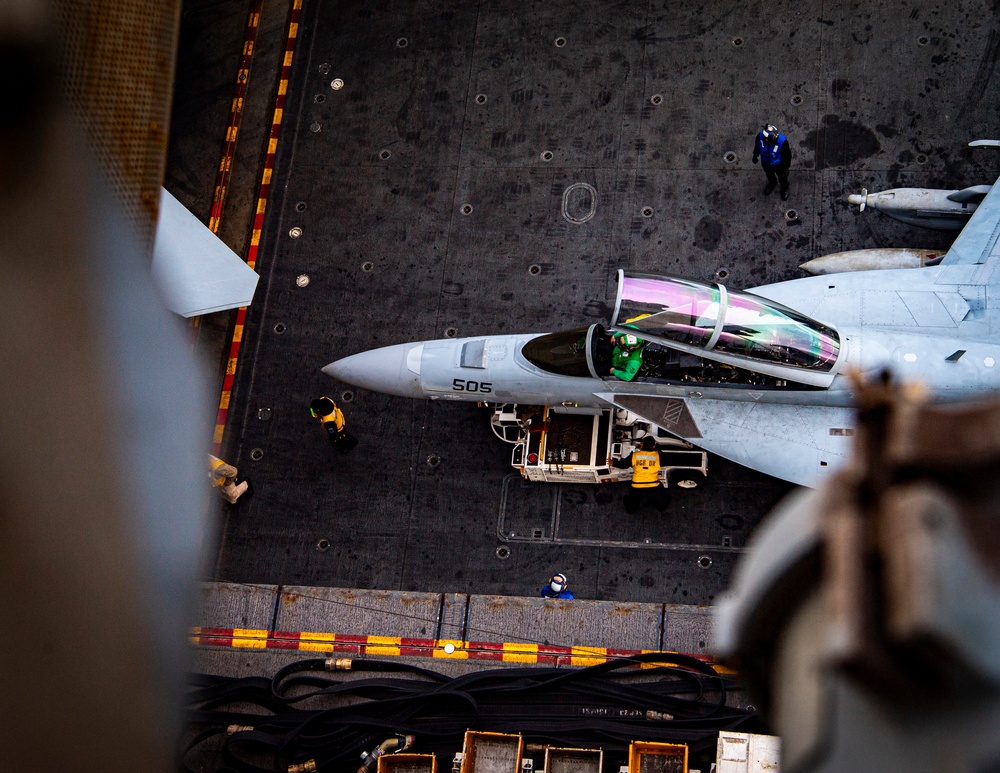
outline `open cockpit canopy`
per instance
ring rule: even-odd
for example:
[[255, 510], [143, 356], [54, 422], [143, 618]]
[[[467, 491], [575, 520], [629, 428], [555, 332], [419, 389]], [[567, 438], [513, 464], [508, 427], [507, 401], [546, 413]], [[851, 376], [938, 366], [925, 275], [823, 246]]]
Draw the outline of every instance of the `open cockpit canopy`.
[[754, 360], [760, 365], [809, 370], [814, 373], [831, 373], [841, 350], [837, 331], [784, 306], [755, 295], [730, 291], [724, 286], [671, 277], [619, 272], [618, 296], [610, 329], [634, 328], [639, 336], [647, 340], [699, 350], [707, 356], [727, 355]]

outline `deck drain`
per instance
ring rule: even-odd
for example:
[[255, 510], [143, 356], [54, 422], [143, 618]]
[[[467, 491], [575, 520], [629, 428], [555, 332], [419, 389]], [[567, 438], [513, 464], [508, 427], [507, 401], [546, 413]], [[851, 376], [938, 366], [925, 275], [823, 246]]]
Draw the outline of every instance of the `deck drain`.
[[307, 204], [303, 201], [298, 201], [295, 206], [295, 210], [298, 212], [304, 212], [307, 208]]
[[537, 275], [541, 273], [541, 266], [537, 264], [532, 264], [528, 269], [528, 273], [532, 275]]
[[735, 37], [732, 41], [733, 46], [737, 47], [741, 47], [744, 43], [744, 39], [741, 37]]
[[364, 262], [361, 267], [362, 271], [366, 272], [370, 272], [373, 270], [374, 266], [372, 262]]
[[286, 329], [284, 322], [275, 324], [273, 329], [276, 334], [282, 334]]
[[802, 103], [803, 99], [802, 99], [801, 95], [795, 94], [790, 99], [791, 104], [798, 106]]
[[303, 233], [302, 228], [296, 226], [291, 228], [288, 233], [291, 238], [296, 239], [300, 237]]
[[397, 39], [396, 46], [400, 48], [405, 48], [408, 44], [408, 38], [402, 37]]
[[735, 163], [737, 159], [737, 154], [733, 151], [727, 151], [723, 156], [724, 163], [731, 164]]
[[321, 552], [323, 552], [329, 549], [331, 544], [328, 539], [323, 538], [316, 542], [316, 549]]
[[554, 155], [550, 150], [546, 150], [541, 152], [540, 156], [541, 160], [546, 161], [551, 161]]
[[476, 102], [481, 105], [487, 103], [488, 99], [487, 95], [483, 94], [478, 94], [475, 98]]
[[705, 555], [701, 555], [697, 560], [698, 566], [703, 569], [706, 569], [712, 566], [713, 561], [710, 556]]
[[496, 548], [495, 554], [497, 558], [501, 560], [505, 560], [509, 558], [511, 553], [510, 548], [506, 546], [500, 546]]
[[268, 420], [271, 416], [271, 409], [266, 407], [258, 409], [257, 415], [258, 419], [263, 421]]
[[309, 275], [302, 274], [296, 277], [296, 285], [301, 288], [307, 287], [310, 281]]
[[555, 46], [560, 48], [566, 45], [567, 40], [563, 37], [557, 37], [554, 42]]
[[533, 529], [532, 536], [535, 539], [539, 539], [543, 537], [543, 530], [541, 529]]
[[342, 402], [352, 402], [355, 396], [353, 391], [349, 390], [345, 390], [341, 395]]
[[644, 218], [649, 218], [653, 216], [654, 211], [652, 207], [647, 206], [642, 209], [641, 213]]
[[253, 448], [250, 454], [250, 458], [254, 461], [260, 461], [264, 457], [264, 453], [263, 449], [259, 448]]
[[918, 44], [921, 46], [926, 46], [930, 41], [928, 36], [923, 35], [918, 38]]
[[650, 99], [651, 104], [656, 105], [660, 105], [663, 100], [662, 94], [654, 94]]
[[310, 123], [310, 131], [313, 133], [319, 133], [322, 128], [321, 124], [317, 122]]
[[716, 273], [716, 278], [720, 280], [726, 280], [730, 275], [730, 271], [726, 268], [719, 268]]
[[318, 66], [318, 72], [323, 75], [329, 74], [331, 68], [328, 63], [323, 63]]
[[722, 538], [722, 546], [725, 547], [731, 547], [732, 543], [732, 539], [731, 537], [727, 535]]
[[927, 162], [927, 156], [923, 154], [919, 154], [916, 156], [916, 160], [919, 164], [923, 164]]
[[379, 154], [379, 156], [382, 160], [386, 160], [391, 157], [391, 153], [392, 152], [387, 149], [383, 149]]
[[319, 93], [321, 94], [316, 94], [314, 97], [314, 102], [322, 104], [321, 103], [325, 102], [326, 98], [325, 94]]
[[458, 332], [457, 328], [452, 327], [448, 327], [444, 332], [445, 336], [449, 338], [453, 338], [457, 336]]
[[336, 78], [331, 81], [330, 85], [331, 89], [336, 90], [341, 90], [344, 86], [344, 82], [341, 78]]
[[436, 455], [430, 455], [427, 459], [427, 464], [432, 467], [435, 467], [439, 465], [441, 461], [440, 457]]
[[786, 221], [790, 222], [798, 220], [799, 215], [795, 209], [789, 209], [784, 213], [784, 217]]
[[460, 212], [464, 215], [468, 215], [473, 212], [473, 208], [470, 204], [466, 204], [461, 207]]

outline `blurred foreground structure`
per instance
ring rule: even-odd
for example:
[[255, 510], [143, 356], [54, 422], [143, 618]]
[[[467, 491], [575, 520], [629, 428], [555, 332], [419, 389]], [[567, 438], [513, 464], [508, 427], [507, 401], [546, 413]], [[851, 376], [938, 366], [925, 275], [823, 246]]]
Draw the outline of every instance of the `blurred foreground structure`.
[[205, 445], [208, 436], [202, 375], [183, 343], [180, 322], [164, 309], [149, 272], [166, 139], [179, 3], [23, 1], [0, 4], [0, 55], [9, 76], [6, 106], [0, 118], [5, 160], [0, 176], [0, 260], [5, 278], [0, 284], [0, 356], [5, 364], [0, 393], [5, 409], [4, 431], [0, 433], [0, 575], [6, 587], [6, 618], [17, 622], [0, 641], [0, 709], [5, 770], [87, 769], [160, 771], [171, 769], [191, 589], [201, 564]]
[[[0, 442], [0, 577], [12, 588], [5, 605], [15, 625], [0, 642], [4, 769], [166, 770], [171, 769], [191, 582], [200, 566], [204, 444], [209, 435], [201, 376], [182, 342], [178, 321], [165, 312], [150, 282], [149, 268], [163, 163], [179, 3], [20, 1], [0, 4], [0, 50], [13, 84], [0, 124], [7, 160], [0, 172], [0, 260], [5, 270], [0, 295], [5, 371], [0, 388], [7, 410]], [[866, 394], [857, 464], [838, 477], [837, 486], [786, 505], [743, 572], [735, 600], [727, 606], [723, 632], [785, 741], [785, 769], [988, 769], [998, 761], [996, 681], [1000, 676], [1000, 622], [995, 589], [997, 407], [945, 413], [887, 389]]]
[[885, 381], [860, 389], [859, 429], [852, 463], [822, 488], [786, 499], [760, 531], [717, 620], [720, 647], [734, 657], [758, 707], [782, 739], [783, 771], [987, 771], [1000, 766], [1000, 602], [997, 524], [1000, 520], [1000, 402], [945, 409], [925, 403], [918, 389], [894, 386]]

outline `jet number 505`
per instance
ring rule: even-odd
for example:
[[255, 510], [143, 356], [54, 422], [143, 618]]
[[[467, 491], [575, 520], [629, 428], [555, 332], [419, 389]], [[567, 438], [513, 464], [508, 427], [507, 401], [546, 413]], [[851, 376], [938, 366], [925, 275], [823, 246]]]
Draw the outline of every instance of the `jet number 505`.
[[456, 378], [453, 381], [452, 391], [465, 392], [492, 393], [492, 382], [479, 382], [472, 380], [467, 380]]

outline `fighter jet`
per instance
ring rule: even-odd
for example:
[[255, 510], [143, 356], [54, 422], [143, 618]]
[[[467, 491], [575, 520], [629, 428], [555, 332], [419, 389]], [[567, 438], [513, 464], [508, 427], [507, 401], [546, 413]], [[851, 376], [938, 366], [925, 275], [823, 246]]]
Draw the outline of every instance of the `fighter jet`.
[[[561, 410], [591, 412], [616, 406], [635, 413], [651, 423], [710, 452], [795, 484], [814, 486], [844, 462], [854, 429], [851, 371], [870, 375], [887, 368], [898, 378], [923, 382], [933, 399], [952, 402], [1000, 389], [1000, 272], [1000, 185], [992, 188], [939, 264], [915, 269], [879, 270], [807, 277], [736, 292], [720, 284], [620, 271], [614, 312], [608, 322], [556, 333], [486, 336], [407, 343], [359, 353], [325, 365], [323, 373], [356, 386], [404, 397], [548, 405]], [[641, 338], [642, 367], [630, 382], [611, 374], [616, 330]]]

